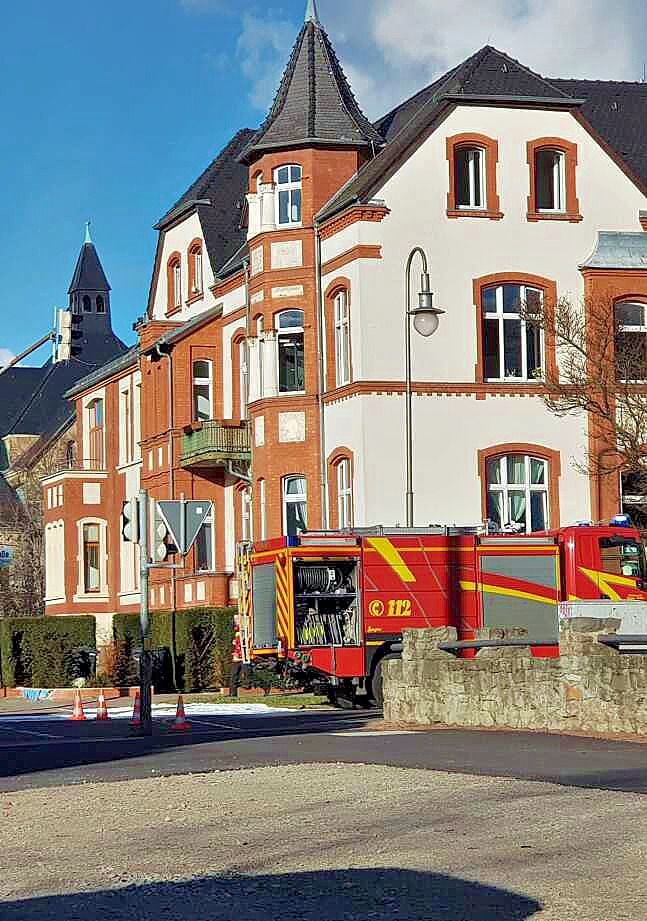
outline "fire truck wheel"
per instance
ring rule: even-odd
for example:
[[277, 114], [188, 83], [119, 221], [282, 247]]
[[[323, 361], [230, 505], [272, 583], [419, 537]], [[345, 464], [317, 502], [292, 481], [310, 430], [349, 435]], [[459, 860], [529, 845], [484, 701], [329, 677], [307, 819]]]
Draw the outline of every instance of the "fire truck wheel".
[[371, 695], [377, 707], [383, 708], [383, 664], [390, 659], [400, 658], [399, 654], [387, 654], [378, 660], [373, 670], [371, 677]]

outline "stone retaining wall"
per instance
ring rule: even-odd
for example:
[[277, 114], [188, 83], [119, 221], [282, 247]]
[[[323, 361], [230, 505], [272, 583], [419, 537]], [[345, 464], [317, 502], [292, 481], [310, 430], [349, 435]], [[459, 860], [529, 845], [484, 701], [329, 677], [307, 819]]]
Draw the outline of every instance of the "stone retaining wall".
[[[647, 655], [623, 655], [597, 641], [598, 635], [616, 632], [620, 621], [579, 618], [564, 623], [560, 633], [560, 658], [534, 658], [529, 647], [482, 648], [472, 659], [460, 658], [438, 649], [439, 644], [456, 640], [456, 630], [452, 628], [404, 631], [402, 660], [388, 660], [384, 669], [384, 716], [387, 721], [427, 725], [436, 723], [461, 726], [500, 727], [547, 730], [585, 730], [604, 733], [647, 733]], [[500, 638], [504, 631], [487, 631], [478, 638]]]

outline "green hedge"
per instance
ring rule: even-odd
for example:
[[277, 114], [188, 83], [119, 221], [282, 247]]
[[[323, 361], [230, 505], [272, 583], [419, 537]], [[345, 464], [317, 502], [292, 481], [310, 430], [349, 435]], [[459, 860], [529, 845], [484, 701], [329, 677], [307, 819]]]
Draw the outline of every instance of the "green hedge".
[[[153, 672], [153, 682], [157, 690], [201, 690], [227, 682], [230, 666], [235, 608], [197, 607], [176, 612], [152, 612], [150, 616], [151, 630], [151, 644], [154, 651]], [[113, 619], [114, 642], [136, 648], [140, 646], [139, 617], [134, 614], [118, 614]]]
[[96, 628], [94, 616], [48, 616], [44, 617], [0, 618], [0, 684], [5, 686], [48, 687], [69, 686], [76, 677], [90, 677], [92, 670], [92, 658], [86, 653], [79, 653], [81, 649], [96, 650]]

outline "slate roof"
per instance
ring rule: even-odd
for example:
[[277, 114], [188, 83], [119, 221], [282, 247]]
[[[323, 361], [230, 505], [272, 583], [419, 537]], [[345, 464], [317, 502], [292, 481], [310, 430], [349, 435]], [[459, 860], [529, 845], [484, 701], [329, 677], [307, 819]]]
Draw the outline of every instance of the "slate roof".
[[255, 133], [250, 129], [242, 129], [237, 133], [174, 205], [155, 226], [155, 230], [165, 230], [178, 219], [194, 209], [198, 214], [204, 235], [206, 250], [215, 275], [239, 248], [246, 238], [246, 230], [241, 225], [240, 216], [249, 182], [248, 170], [237, 158]]
[[298, 36], [269, 114], [240, 158], [247, 163], [256, 155], [275, 148], [318, 144], [362, 147], [383, 144], [382, 137], [360, 110], [331, 43], [316, 14], [316, 8], [309, 8], [302, 28]]
[[581, 268], [622, 269], [647, 269], [647, 235], [644, 231], [630, 232], [621, 232], [599, 231], [597, 237], [596, 244], [593, 252], [585, 262], [581, 264]]
[[647, 142], [645, 132], [647, 121], [647, 84], [638, 82], [600, 81], [561, 79], [551, 79], [552, 83], [564, 91], [581, 97], [584, 101], [580, 110], [589, 123], [623, 160], [639, 180], [647, 186]]
[[93, 242], [85, 242], [79, 254], [70, 286], [68, 290], [68, 294], [83, 290], [88, 291], [109, 291], [110, 287]]
[[103, 364], [91, 372], [75, 380], [65, 392], [64, 396], [67, 400], [74, 398], [78, 394], [100, 383], [122, 370], [136, 364], [139, 353], [138, 345], [134, 345], [110, 361]]

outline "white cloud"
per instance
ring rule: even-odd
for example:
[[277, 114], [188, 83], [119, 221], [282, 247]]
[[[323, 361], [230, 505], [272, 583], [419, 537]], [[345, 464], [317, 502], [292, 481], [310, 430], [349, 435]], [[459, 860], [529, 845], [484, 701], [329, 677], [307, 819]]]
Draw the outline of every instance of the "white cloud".
[[252, 104], [259, 110], [266, 111], [269, 107], [277, 89], [297, 34], [294, 23], [271, 15], [263, 17], [247, 13], [242, 18], [242, 30], [237, 43], [236, 53], [243, 73], [251, 85], [249, 97]]
[[8, 349], [0, 346], [0, 368], [5, 366], [16, 356]]

